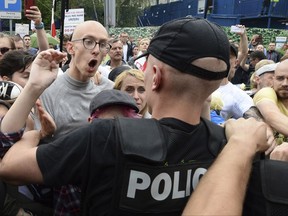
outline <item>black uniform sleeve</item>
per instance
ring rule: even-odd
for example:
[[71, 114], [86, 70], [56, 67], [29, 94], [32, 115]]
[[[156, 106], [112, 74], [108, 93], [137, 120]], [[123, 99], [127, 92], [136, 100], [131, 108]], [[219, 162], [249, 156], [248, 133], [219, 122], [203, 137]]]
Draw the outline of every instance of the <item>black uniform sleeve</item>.
[[91, 138], [91, 125], [82, 128], [74, 131], [58, 139], [51, 143], [45, 144], [39, 146], [36, 155], [38, 164], [43, 175], [45, 184], [50, 185], [54, 185], [75, 184], [79, 184], [81, 181], [80, 177], [82, 176], [83, 172], [83, 168], [87, 162], [85, 161], [86, 155], [89, 151], [89, 145]]

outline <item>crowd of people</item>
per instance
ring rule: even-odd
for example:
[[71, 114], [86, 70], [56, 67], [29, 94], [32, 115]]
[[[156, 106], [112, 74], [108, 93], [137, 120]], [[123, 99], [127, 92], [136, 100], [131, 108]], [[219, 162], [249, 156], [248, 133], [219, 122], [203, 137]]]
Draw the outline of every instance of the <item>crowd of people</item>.
[[[52, 215], [56, 216], [101, 215], [241, 215], [255, 155], [261, 152], [270, 160], [287, 161], [288, 156], [288, 53], [282, 55], [275, 50], [275, 42], [271, 41], [266, 48], [261, 42], [261, 35], [254, 35], [249, 42], [245, 26], [239, 25], [239, 43], [231, 42], [221, 27], [204, 19], [189, 17], [177, 19], [163, 24], [152, 38], [142, 38], [135, 43], [125, 31], [116, 36], [109, 36], [107, 31], [101, 23], [90, 20], [78, 25], [72, 35], [65, 36], [63, 52], [54, 49], [50, 49], [38, 7], [32, 6], [26, 13], [27, 18], [34, 21], [39, 48], [32, 48], [30, 35], [22, 37], [0, 34], [0, 159], [0, 215]], [[242, 83], [252, 88], [240, 88]], [[255, 215], [265, 215], [262, 211]]]

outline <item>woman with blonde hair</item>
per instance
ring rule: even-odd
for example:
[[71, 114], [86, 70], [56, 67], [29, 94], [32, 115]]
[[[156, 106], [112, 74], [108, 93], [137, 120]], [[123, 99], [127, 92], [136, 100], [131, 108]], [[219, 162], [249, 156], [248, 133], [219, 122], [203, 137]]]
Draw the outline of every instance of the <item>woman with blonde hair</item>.
[[144, 84], [144, 73], [140, 70], [135, 69], [131, 69], [123, 72], [119, 75], [117, 77], [115, 81], [114, 88], [115, 89], [126, 92], [133, 97], [136, 102], [137, 106], [139, 110], [139, 114], [144, 118], [150, 118], [150, 115], [147, 110], [146, 95]]
[[142, 53], [146, 52], [150, 43], [150, 39], [148, 38], [144, 38], [140, 40], [139, 43], [139, 49], [140, 53]]

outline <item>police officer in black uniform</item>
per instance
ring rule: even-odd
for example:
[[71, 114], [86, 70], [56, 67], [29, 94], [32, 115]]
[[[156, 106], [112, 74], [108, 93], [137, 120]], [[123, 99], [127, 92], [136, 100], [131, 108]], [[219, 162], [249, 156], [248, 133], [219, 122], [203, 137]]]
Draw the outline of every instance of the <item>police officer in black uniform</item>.
[[[230, 44], [224, 31], [218, 26], [204, 19], [189, 17], [172, 21], [162, 25], [150, 43], [147, 53], [147, 67], [145, 73], [145, 87], [148, 107], [153, 119], [131, 119], [123, 118], [108, 120], [95, 119], [92, 123], [61, 138], [50, 144], [36, 147], [39, 137], [36, 132], [27, 133], [24, 139], [19, 141], [17, 146], [10, 149], [4, 158], [0, 167], [0, 177], [13, 182], [43, 182], [48, 185], [63, 185], [71, 183], [79, 185], [82, 190], [82, 215], [180, 215], [189, 197], [201, 178], [227, 142], [224, 129], [200, 117], [203, 104], [206, 99], [214, 90], [218, 88], [222, 79], [228, 75]], [[41, 79], [41, 76], [33, 76], [33, 72], [49, 74], [53, 68], [49, 67], [57, 58], [57, 54], [53, 53], [52, 57], [43, 55], [38, 56], [31, 72], [33, 79]], [[40, 93], [48, 83], [44, 83], [42, 88], [30, 87], [30, 98]], [[16, 158], [12, 155], [22, 155]]]

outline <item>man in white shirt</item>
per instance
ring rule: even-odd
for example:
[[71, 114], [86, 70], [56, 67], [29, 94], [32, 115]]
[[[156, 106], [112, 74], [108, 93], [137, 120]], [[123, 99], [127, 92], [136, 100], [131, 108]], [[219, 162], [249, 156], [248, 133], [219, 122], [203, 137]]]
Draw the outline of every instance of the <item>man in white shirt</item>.
[[[233, 44], [231, 44], [230, 49], [230, 67], [229, 76], [223, 79], [219, 88], [215, 91], [220, 94], [223, 102], [223, 106], [220, 114], [226, 121], [230, 118], [237, 119], [243, 117], [243, 114], [250, 109], [253, 105], [253, 101], [249, 95], [239, 88], [231, 83], [230, 81], [234, 76], [235, 72], [235, 68], [237, 64], [237, 60], [240, 63], [248, 52], [247, 37], [245, 33], [245, 28], [243, 34], [240, 35], [240, 41], [239, 54], [237, 47]], [[244, 28], [246, 27], [242, 26], [240, 27]]]
[[129, 58], [133, 55], [132, 50], [132, 46], [129, 42], [128, 44], [129, 35], [125, 32], [121, 32], [119, 38], [120, 40], [123, 44], [123, 60], [126, 62], [128, 62]]

